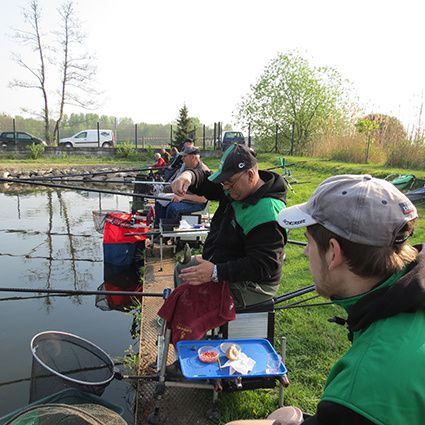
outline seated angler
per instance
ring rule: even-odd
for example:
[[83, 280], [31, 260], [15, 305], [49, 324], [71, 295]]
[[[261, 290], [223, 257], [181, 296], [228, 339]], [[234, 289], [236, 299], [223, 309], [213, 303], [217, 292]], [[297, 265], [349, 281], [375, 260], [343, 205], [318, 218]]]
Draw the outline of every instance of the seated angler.
[[231, 145], [224, 154], [218, 171], [210, 176], [208, 172], [199, 168], [184, 171], [172, 184], [172, 189], [177, 196], [184, 196], [188, 190], [210, 200], [220, 201], [211, 223], [210, 232], [205, 242], [202, 255], [193, 259], [190, 267], [184, 268], [180, 273], [180, 278], [191, 285], [201, 285], [207, 282], [226, 282], [233, 297], [236, 307], [243, 307], [263, 302], [270, 299], [275, 295], [279, 285], [284, 254], [284, 244], [286, 240], [286, 232], [277, 221], [278, 214], [285, 206], [286, 186], [282, 177], [272, 172], [258, 170], [255, 154], [245, 145]]
[[[178, 222], [183, 214], [188, 214], [202, 210], [205, 206], [207, 199], [203, 196], [197, 195], [187, 191], [185, 194], [180, 195], [174, 194], [170, 201], [157, 201], [155, 204], [155, 225], [158, 225], [161, 218], [169, 219]], [[208, 167], [201, 161], [199, 150], [195, 146], [182, 151], [181, 154], [185, 170], [191, 169], [197, 171], [203, 172], [210, 174]]]
[[[171, 159], [167, 165], [164, 171], [164, 175], [165, 181], [171, 181], [181, 174], [184, 169], [184, 165], [181, 153], [176, 149], [178, 148], [173, 148], [172, 151], [173, 154]], [[188, 148], [191, 148], [195, 146], [193, 140], [187, 137], [182, 144], [182, 151]]]
[[[272, 172], [258, 170], [255, 154], [248, 148], [242, 145], [231, 145], [224, 154], [218, 171], [212, 175], [208, 172], [199, 168], [184, 171], [172, 184], [172, 189], [177, 196], [184, 196], [189, 190], [210, 200], [217, 200], [219, 204], [211, 222], [209, 234], [204, 243], [204, 248], [201, 256], [192, 257], [187, 264], [177, 264], [175, 277], [177, 286], [158, 313], [160, 317], [166, 320], [171, 329], [171, 339], [174, 344], [183, 339], [201, 339], [207, 331], [235, 319], [236, 310], [261, 303], [272, 299], [278, 290], [284, 256], [284, 245], [286, 241], [286, 233], [277, 220], [279, 212], [285, 207], [286, 185], [282, 177]], [[167, 368], [168, 376], [179, 376], [178, 362]]]
[[[420, 425], [424, 423], [425, 411], [425, 384], [422, 373], [425, 365], [425, 254], [423, 245], [410, 246], [408, 239], [413, 233], [417, 210], [408, 198], [389, 182], [366, 175], [339, 175], [323, 181], [306, 203], [290, 207], [280, 213], [279, 222], [288, 229], [306, 227], [307, 244], [305, 251], [317, 292], [346, 310], [348, 335], [352, 345], [330, 370], [321, 399], [314, 415], [304, 420], [304, 425], [397, 425], [401, 424]], [[237, 421], [227, 425], [288, 425], [285, 409], [279, 409], [266, 420]]]

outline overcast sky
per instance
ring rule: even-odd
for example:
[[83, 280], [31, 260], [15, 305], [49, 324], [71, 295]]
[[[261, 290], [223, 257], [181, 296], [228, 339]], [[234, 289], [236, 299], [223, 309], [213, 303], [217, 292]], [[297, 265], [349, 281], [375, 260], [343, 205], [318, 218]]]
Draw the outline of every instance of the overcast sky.
[[[297, 50], [314, 64], [332, 66], [351, 82], [366, 112], [379, 112], [398, 116], [406, 125], [416, 123], [425, 85], [424, 32], [425, 0], [295, 0], [153, 0], [86, 0], [76, 3], [87, 37], [87, 50], [96, 54], [98, 69], [97, 82], [104, 93], [102, 106], [96, 112], [100, 114], [130, 117], [137, 122], [166, 123], [175, 120], [182, 105], [186, 103], [190, 113], [208, 125], [215, 121], [234, 122], [232, 116], [238, 103], [261, 73], [266, 64], [280, 52]], [[0, 113], [21, 114], [21, 107], [38, 109], [42, 106], [39, 92], [8, 88], [8, 82], [22, 73], [10, 58], [11, 51], [22, 51], [8, 36], [12, 27], [22, 27], [23, 21], [21, 7], [28, 3], [20, 0], [0, 0]], [[53, 30], [58, 24], [56, 9], [60, 0], [40, 0], [44, 15], [44, 28]]]

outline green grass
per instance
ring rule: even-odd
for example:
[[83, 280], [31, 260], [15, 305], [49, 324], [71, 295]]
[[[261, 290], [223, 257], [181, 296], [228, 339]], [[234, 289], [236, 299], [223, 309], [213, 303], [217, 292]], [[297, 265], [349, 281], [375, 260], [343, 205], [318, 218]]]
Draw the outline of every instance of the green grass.
[[[280, 351], [280, 337], [285, 336], [287, 340], [287, 364], [291, 384], [285, 392], [285, 405], [298, 405], [303, 411], [314, 412], [321, 395], [328, 372], [333, 364], [349, 347], [345, 328], [333, 323], [329, 323], [327, 319], [336, 315], [344, 316], [344, 311], [333, 305], [316, 307], [291, 309], [276, 312], [275, 346]], [[421, 177], [425, 174], [417, 171], [385, 168], [381, 166], [332, 162], [318, 159], [293, 157], [289, 159], [292, 175], [300, 184], [293, 184], [294, 192], [288, 191], [287, 201], [289, 206], [306, 201], [319, 183], [331, 175], [347, 173], [368, 173], [381, 178], [393, 173], [411, 173]], [[278, 388], [270, 390], [259, 390], [228, 394], [223, 394], [220, 398], [223, 424], [232, 419], [253, 418], [264, 418], [278, 406]], [[301, 246], [289, 245], [286, 248], [286, 258], [283, 268], [283, 274], [279, 290], [280, 294], [312, 284], [308, 268], [308, 263]], [[73, 165], [138, 166], [145, 163], [120, 160], [113, 160], [86, 158], [78, 158], [74, 162], [70, 156], [65, 165]], [[262, 169], [278, 165], [278, 156], [271, 154], [260, 154], [258, 158]], [[412, 238], [412, 243], [419, 243], [425, 239], [425, 218], [420, 218], [417, 222], [415, 234]], [[303, 229], [290, 232], [289, 239], [304, 240]], [[41, 159], [37, 161], [18, 161], [26, 166], [39, 167], [44, 163]], [[218, 159], [206, 159], [205, 163], [213, 169], [217, 169]], [[419, 215], [425, 217], [425, 207], [419, 207]], [[48, 166], [55, 166], [55, 162], [49, 160]], [[325, 301], [319, 298], [311, 302]], [[5, 166], [5, 161], [2, 161], [1, 165]], [[309, 294], [302, 297], [312, 296]]]

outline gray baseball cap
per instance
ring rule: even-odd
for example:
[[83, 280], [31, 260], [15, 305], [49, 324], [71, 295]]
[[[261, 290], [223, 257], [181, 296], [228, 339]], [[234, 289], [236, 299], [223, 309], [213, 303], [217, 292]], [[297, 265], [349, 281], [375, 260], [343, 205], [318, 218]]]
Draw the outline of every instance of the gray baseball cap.
[[406, 237], [400, 232], [406, 223], [418, 217], [417, 211], [413, 203], [390, 182], [367, 175], [339, 175], [327, 179], [321, 183], [306, 203], [286, 208], [280, 212], [278, 220], [281, 226], [288, 229], [305, 227], [315, 224], [320, 224], [330, 231], [352, 242], [377, 247], [391, 246], [405, 241]]
[[197, 148], [193, 146], [194, 147], [187, 147], [180, 152], [182, 156], [189, 155], [198, 155], [200, 154], [200, 150]]

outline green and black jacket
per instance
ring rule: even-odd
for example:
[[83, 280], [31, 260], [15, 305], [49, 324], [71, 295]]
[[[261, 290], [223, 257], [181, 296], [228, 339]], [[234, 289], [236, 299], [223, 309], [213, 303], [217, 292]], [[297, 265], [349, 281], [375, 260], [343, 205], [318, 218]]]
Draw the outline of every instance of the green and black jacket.
[[425, 253], [423, 246], [415, 246], [419, 251], [416, 261], [378, 285], [370, 291], [359, 296], [333, 301], [348, 311], [348, 320], [349, 336], [352, 342], [351, 348], [333, 367], [328, 377], [325, 389], [315, 415], [303, 422], [307, 425], [397, 425], [401, 424], [420, 425], [425, 423]]
[[278, 214], [285, 206], [287, 187], [282, 177], [273, 172], [259, 171], [260, 177], [265, 183], [258, 190], [243, 201], [235, 201], [226, 195], [221, 184], [214, 183], [208, 180], [208, 174], [197, 171], [192, 171], [193, 176], [192, 185], [189, 189], [192, 193], [205, 196], [208, 200], [219, 200], [219, 206], [212, 219], [210, 230], [203, 249], [203, 258], [217, 265], [218, 279], [222, 281], [233, 282], [249, 281], [258, 283], [266, 286], [269, 292], [271, 287], [275, 293], [279, 284], [286, 240], [286, 231], [278, 225], [277, 218]]

